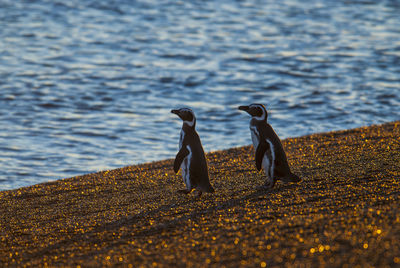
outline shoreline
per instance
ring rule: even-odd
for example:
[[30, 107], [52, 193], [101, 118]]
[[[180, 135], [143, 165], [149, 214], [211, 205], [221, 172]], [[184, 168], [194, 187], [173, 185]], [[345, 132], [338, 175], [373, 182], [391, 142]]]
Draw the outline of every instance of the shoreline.
[[184, 188], [180, 173], [176, 176], [172, 169], [173, 159], [164, 160], [58, 180], [0, 192], [0, 264], [16, 266], [35, 265], [99, 266], [120, 264], [138, 266], [222, 266], [331, 266], [356, 265], [371, 266], [400, 265], [400, 246], [398, 239], [400, 227], [400, 121], [383, 124], [285, 139], [283, 143], [292, 171], [304, 180], [298, 184], [285, 184], [278, 182], [270, 193], [255, 189], [264, 182], [264, 173], [256, 171], [252, 146], [237, 147], [207, 154], [211, 183], [216, 190], [216, 194], [206, 194], [198, 200], [194, 195], [184, 196], [176, 194], [176, 190]]
[[[65, 176], [63, 177], [59, 176], [55, 176], [51, 179], [46, 181], [41, 181], [26, 185], [20, 185], [13, 188], [6, 188], [0, 189], [0, 192], [5, 191], [13, 191], [22, 188], [30, 187], [41, 184], [51, 183], [56, 181], [75, 178], [109, 171], [113, 170], [122, 169], [127, 167], [136, 166], [148, 165], [157, 162], [165, 161], [173, 159], [174, 155], [167, 158], [151, 160], [129, 164], [125, 166], [108, 167], [104, 167], [104, 169], [93, 171], [87, 171], [85, 172], [72, 174], [70, 177]], [[361, 128], [383, 125], [388, 123], [397, 122], [396, 120], [391, 122], [378, 123], [374, 124], [361, 126], [357, 126], [347, 129], [342, 129], [340, 128], [336, 130], [332, 130], [320, 132], [310, 133], [299, 136], [290, 136], [281, 140], [281, 141], [311, 136], [319, 135], [323, 135], [328, 133], [337, 132], [341, 132]], [[221, 152], [237, 148], [252, 146], [250, 136], [249, 132], [249, 139], [250, 143], [247, 145], [240, 145], [232, 147], [217, 149], [214, 151], [205, 151], [206, 155], [218, 152]]]

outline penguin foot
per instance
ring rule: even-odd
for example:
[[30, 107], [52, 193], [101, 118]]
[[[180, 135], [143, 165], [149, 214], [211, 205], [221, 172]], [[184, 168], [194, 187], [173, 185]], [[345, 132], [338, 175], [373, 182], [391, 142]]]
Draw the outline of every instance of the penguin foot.
[[274, 185], [272, 185], [265, 183], [267, 184], [262, 185], [257, 187], [257, 190], [264, 191], [270, 191], [272, 190]]
[[264, 185], [258, 187], [258, 190], [262, 190], [266, 191], [265, 190], [269, 191], [273, 188], [275, 184], [275, 180], [267, 180]]
[[183, 189], [176, 191], [181, 194], [188, 194], [192, 191], [191, 190]]
[[294, 182], [299, 182], [303, 180], [300, 177], [293, 173], [290, 173], [290, 174], [284, 177], [279, 178], [279, 180], [280, 180], [285, 183]]
[[198, 191], [196, 197], [199, 198], [202, 196], [202, 191]]

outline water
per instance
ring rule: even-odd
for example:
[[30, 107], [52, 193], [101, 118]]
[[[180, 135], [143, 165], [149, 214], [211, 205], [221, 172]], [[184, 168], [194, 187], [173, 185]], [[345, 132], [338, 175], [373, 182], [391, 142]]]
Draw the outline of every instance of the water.
[[207, 1], [50, 0], [25, 1], [17, 0], [1, 0], [0, 5], [0, 189], [9, 189], [67, 177], [140, 163], [174, 157], [177, 150], [181, 121], [169, 111], [173, 108], [190, 107], [198, 114], [197, 128], [207, 152], [251, 143], [248, 127], [249, 117], [236, 110], [237, 106], [254, 102], [264, 103], [270, 113], [269, 120], [281, 138], [355, 127], [400, 119], [400, 3], [396, 1], [340, 1], [336, 0], [284, 1]]

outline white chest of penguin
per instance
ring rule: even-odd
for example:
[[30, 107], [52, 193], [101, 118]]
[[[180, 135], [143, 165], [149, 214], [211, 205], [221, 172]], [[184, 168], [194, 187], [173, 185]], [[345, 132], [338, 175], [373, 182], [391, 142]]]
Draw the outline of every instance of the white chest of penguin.
[[254, 126], [250, 126], [251, 137], [252, 139], [253, 145], [255, 149], [258, 147], [259, 141], [259, 134], [257, 128]]
[[[180, 167], [182, 172], [182, 176], [184, 181], [188, 188], [190, 188], [191, 185], [190, 180], [190, 171], [189, 173], [191, 159], [192, 157], [192, 151], [189, 145], [187, 145], [186, 148], [188, 149], [189, 153], [184, 159]], [[185, 133], [182, 128], [180, 135], [179, 148], [180, 151], [183, 145], [183, 141], [185, 136]]]
[[[268, 149], [266, 153], [265, 153], [262, 161], [262, 165], [267, 176], [273, 178], [274, 174], [275, 155], [274, 151], [274, 147], [270, 140], [266, 139], [266, 142], [269, 144], [271, 153], [271, 160], [268, 156]], [[250, 125], [250, 129], [252, 141], [253, 142], [254, 150], [256, 150], [260, 142], [259, 139], [260, 139], [260, 135], [256, 127]]]

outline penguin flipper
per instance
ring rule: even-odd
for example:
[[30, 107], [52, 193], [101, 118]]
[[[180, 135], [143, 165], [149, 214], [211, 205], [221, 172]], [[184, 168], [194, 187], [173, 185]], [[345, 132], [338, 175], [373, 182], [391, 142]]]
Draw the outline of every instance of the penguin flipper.
[[269, 145], [266, 141], [260, 141], [256, 149], [256, 156], [255, 154], [256, 166], [257, 170], [260, 171], [262, 166], [262, 162], [266, 151], [268, 150], [270, 146]]
[[174, 172], [176, 173], [178, 172], [181, 165], [186, 156], [189, 154], [189, 150], [185, 147], [182, 147], [178, 153], [177, 154], [174, 161]]

